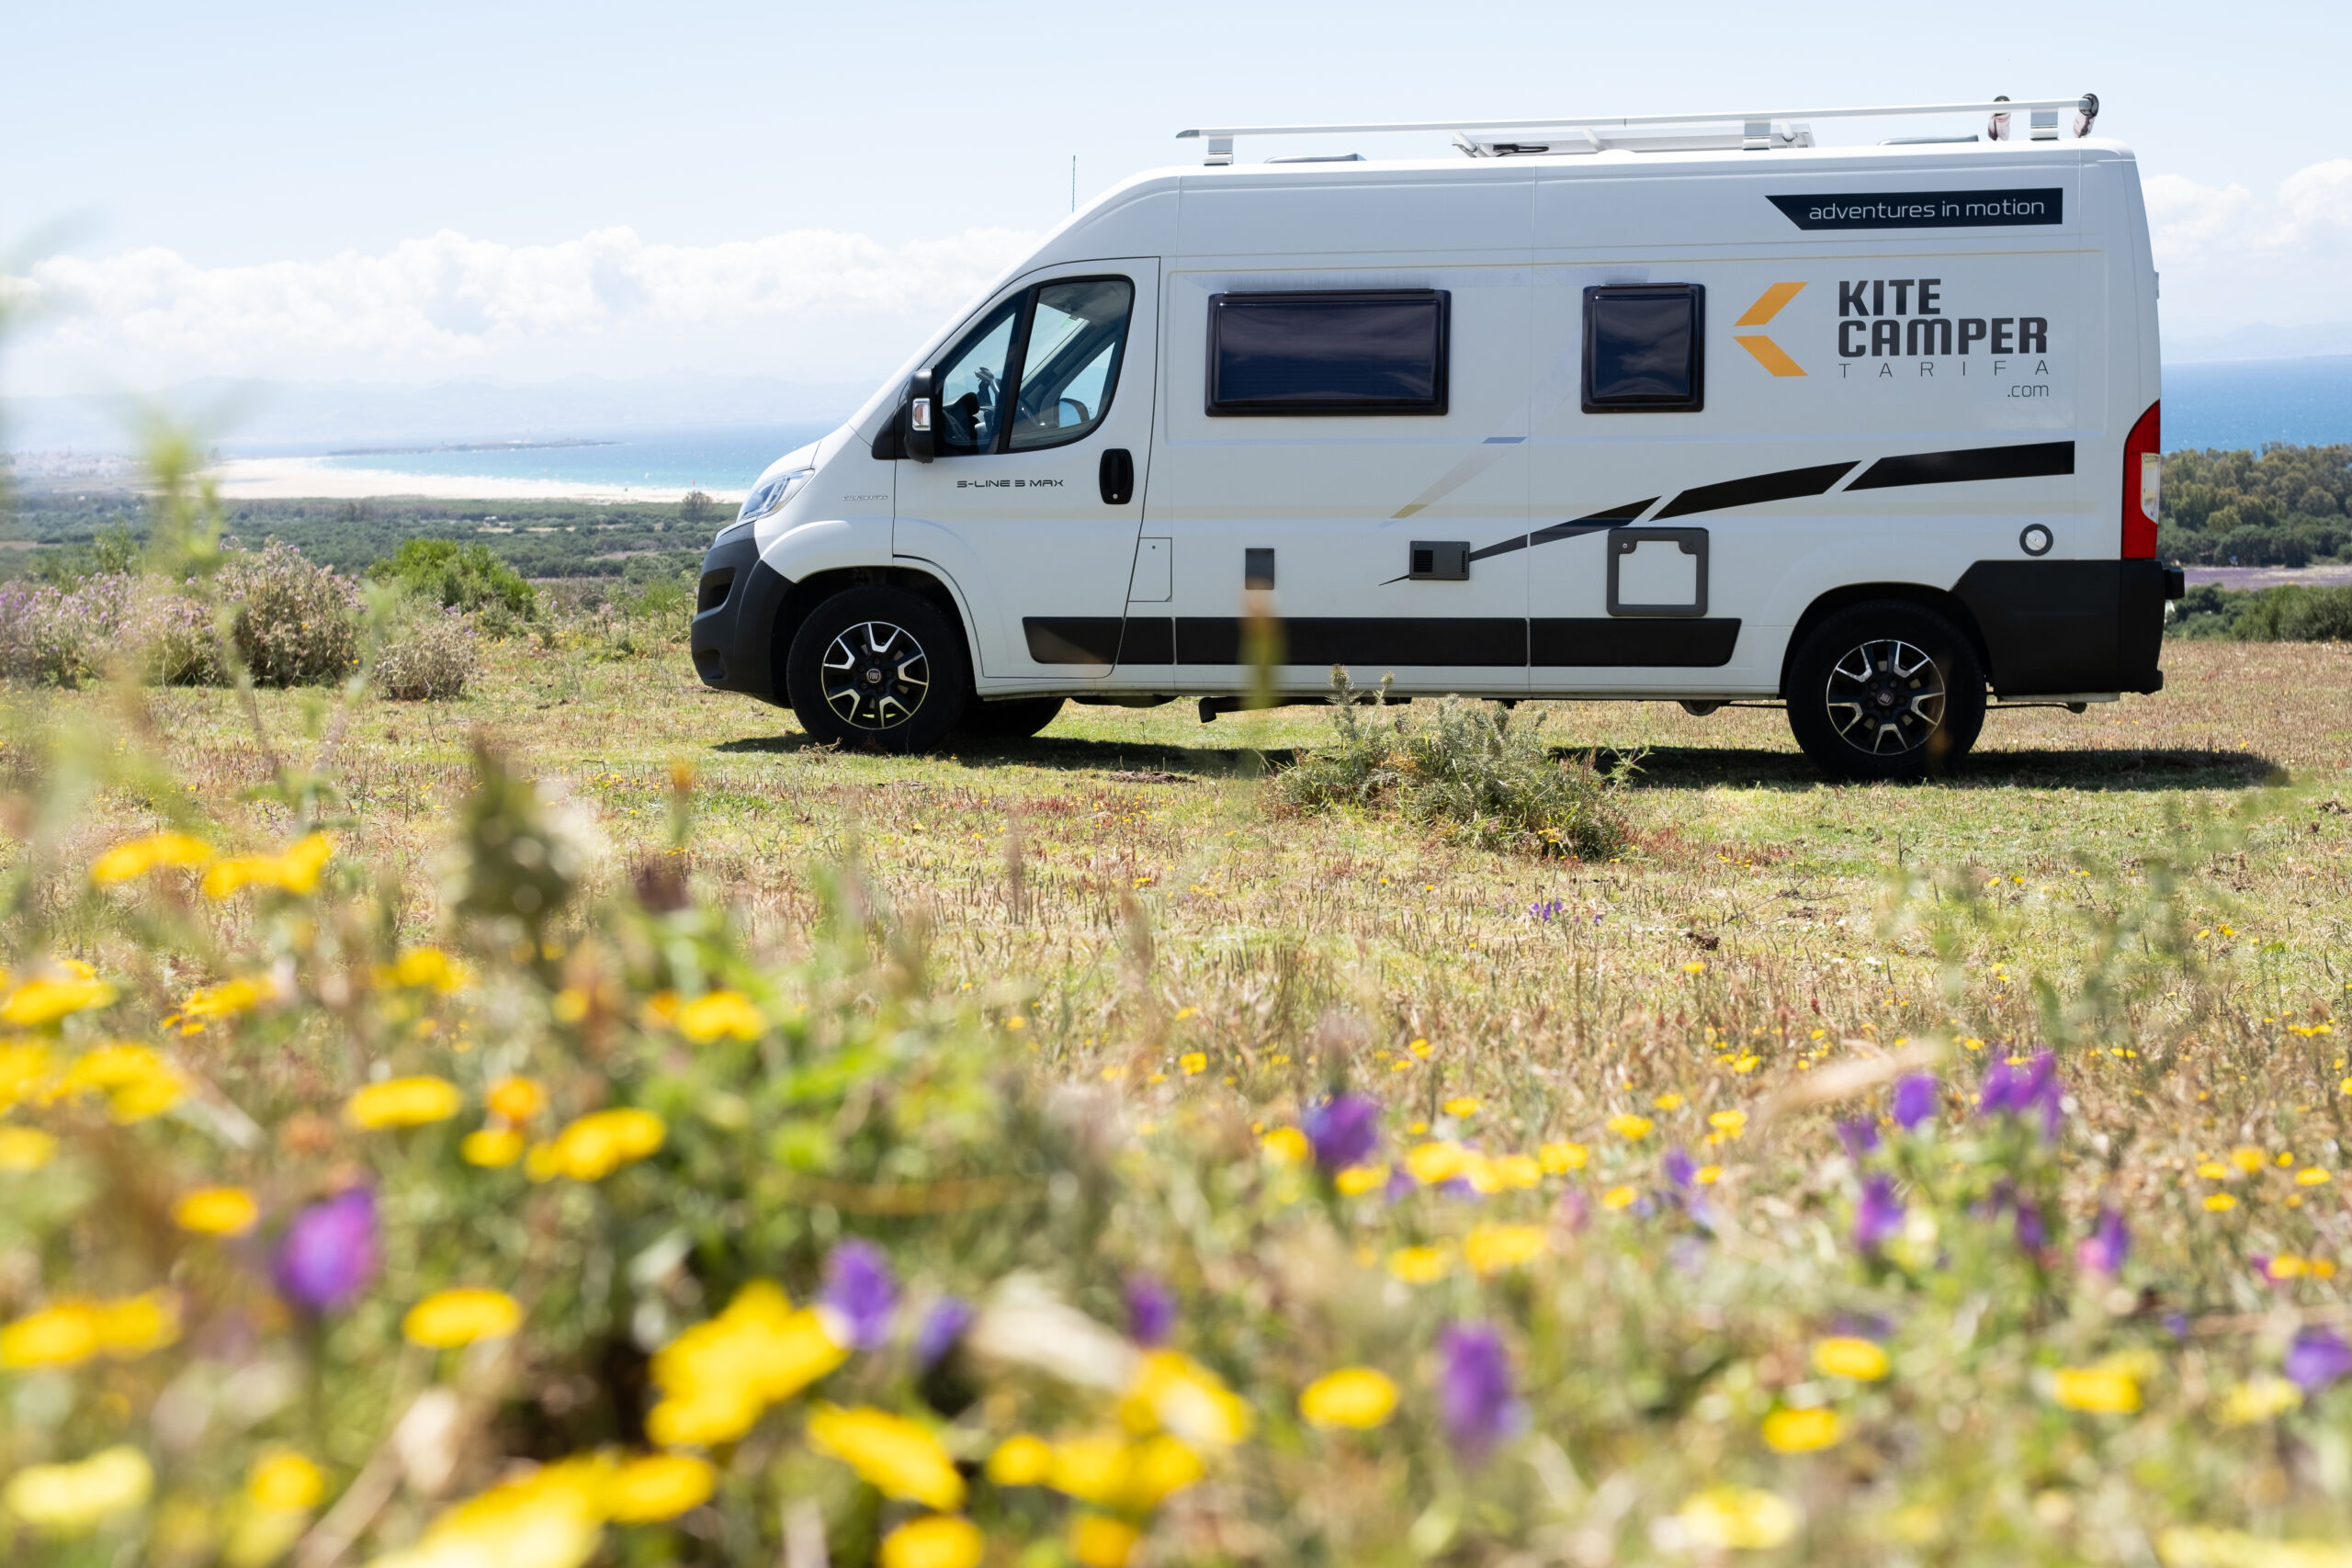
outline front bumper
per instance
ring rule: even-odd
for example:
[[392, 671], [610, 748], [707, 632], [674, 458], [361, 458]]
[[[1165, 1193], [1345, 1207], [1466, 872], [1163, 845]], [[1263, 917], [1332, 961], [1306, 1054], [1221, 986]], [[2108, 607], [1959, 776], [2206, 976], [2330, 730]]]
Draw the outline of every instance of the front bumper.
[[690, 652], [697, 673], [707, 686], [781, 702], [778, 665], [781, 650], [775, 646], [777, 612], [791, 582], [761, 560], [753, 525], [742, 523], [722, 532], [706, 557], [697, 588], [696, 610], [690, 634]]

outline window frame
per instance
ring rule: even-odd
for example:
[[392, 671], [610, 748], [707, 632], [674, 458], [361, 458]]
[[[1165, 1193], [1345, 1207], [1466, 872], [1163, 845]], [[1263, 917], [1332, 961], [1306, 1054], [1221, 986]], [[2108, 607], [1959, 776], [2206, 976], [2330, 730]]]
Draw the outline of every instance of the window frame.
[[[1009, 454], [1012, 432], [1018, 422], [1020, 397], [1027, 369], [1026, 357], [1038, 297], [1044, 288], [1059, 285], [1107, 282], [1124, 283], [1129, 290], [1127, 321], [1121, 332], [1106, 382], [1106, 392], [1091, 425], [1059, 439], [1028, 444], [1018, 449], [1023, 454], [1052, 450], [1088, 439], [1102, 431], [1114, 404], [1140, 289], [1130, 275], [1089, 273], [1039, 279], [1022, 287], [1002, 378], [1004, 388], [998, 423], [986, 448], [938, 448], [934, 457], [960, 458]], [[934, 377], [960, 355], [976, 333], [983, 331], [1007, 301], [999, 298], [974, 314], [974, 326], [953, 342], [933, 365]]]
[[[1705, 323], [1705, 285], [1694, 283], [1655, 283], [1589, 286], [1582, 291], [1581, 412], [1590, 414], [1693, 412], [1703, 412], [1706, 352]], [[1622, 299], [1669, 299], [1679, 297], [1688, 299], [1691, 310], [1690, 396], [1678, 399], [1651, 398], [1597, 401], [1595, 396], [1598, 343], [1595, 322], [1597, 307], [1607, 300]]]
[[[1220, 291], [1208, 299], [1204, 393], [1204, 414], [1216, 418], [1317, 417], [1443, 417], [1450, 412], [1451, 291], [1443, 288]], [[1307, 300], [1336, 302], [1435, 303], [1436, 331], [1431, 398], [1425, 400], [1327, 400], [1274, 403], [1218, 397], [1219, 341], [1226, 307]]]

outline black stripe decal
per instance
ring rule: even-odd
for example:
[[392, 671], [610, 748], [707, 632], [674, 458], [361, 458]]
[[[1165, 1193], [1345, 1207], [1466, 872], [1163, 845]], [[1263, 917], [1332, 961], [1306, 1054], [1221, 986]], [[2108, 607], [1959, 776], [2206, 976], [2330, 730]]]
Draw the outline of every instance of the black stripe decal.
[[2034, 477], [2067, 476], [2075, 473], [2075, 442], [2064, 441], [1905, 455], [1879, 459], [1849, 487], [1849, 491], [1919, 485]]
[[1530, 536], [1532, 544], [1539, 545], [1584, 536], [1638, 519], [1658, 498], [1652, 498], [1589, 514], [1572, 521], [1553, 525], [1535, 531]]
[[1657, 514], [1658, 520], [1785, 500], [1823, 495], [1859, 463], [1842, 462], [1764, 474], [1687, 490], [1677, 494]]
[[1471, 562], [1515, 551], [1527, 547], [1530, 542], [1529, 536], [1521, 535], [1469, 552], [1466, 558]]
[[1114, 664], [1119, 652], [1123, 624], [1121, 616], [1102, 617], [1023, 617], [1023, 627], [1029, 653], [1035, 662], [1049, 664]]
[[[1519, 617], [1297, 617], [1280, 621], [1285, 666], [1363, 665], [1520, 668], [1528, 662], [1527, 623]], [[1232, 617], [1177, 617], [1176, 651], [1181, 664], [1236, 665], [1241, 663], [1242, 622]]]
[[1532, 664], [1538, 667], [1648, 667], [1719, 668], [1730, 662], [1741, 624], [1738, 618], [1659, 620], [1601, 618], [1537, 618], [1531, 623]]
[[1166, 665], [1175, 663], [1173, 619], [1168, 616], [1132, 616], [1127, 619], [1120, 649], [1120, 664]]

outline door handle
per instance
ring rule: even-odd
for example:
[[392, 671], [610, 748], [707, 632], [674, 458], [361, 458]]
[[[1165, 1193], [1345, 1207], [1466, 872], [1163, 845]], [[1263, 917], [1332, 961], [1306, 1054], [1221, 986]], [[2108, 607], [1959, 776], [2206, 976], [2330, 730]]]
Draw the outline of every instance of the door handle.
[[1134, 496], [1135, 470], [1132, 454], [1125, 448], [1109, 448], [1102, 453], [1098, 470], [1100, 492], [1104, 503], [1114, 506], [1126, 504]]

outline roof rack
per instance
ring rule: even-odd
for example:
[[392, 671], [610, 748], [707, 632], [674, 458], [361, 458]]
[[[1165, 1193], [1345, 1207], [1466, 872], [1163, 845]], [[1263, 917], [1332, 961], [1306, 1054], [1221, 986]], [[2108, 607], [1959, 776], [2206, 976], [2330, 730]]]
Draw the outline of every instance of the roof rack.
[[[1453, 120], [1354, 124], [1204, 127], [1181, 130], [1177, 139], [1205, 139], [1208, 164], [1231, 164], [1235, 139], [1244, 137], [1411, 133], [1453, 133], [1457, 147], [1470, 156], [1503, 156], [1536, 152], [1595, 152], [1608, 149], [1662, 150], [1668, 147], [1738, 146], [1753, 152], [1812, 144], [1808, 128], [1792, 124], [1800, 120], [1893, 118], [1986, 113], [1990, 141], [2007, 140], [2010, 114], [2029, 114], [2031, 140], [2057, 140], [2061, 112], [2075, 111], [2075, 135], [2086, 136], [2099, 111], [2095, 93], [2069, 97], [1767, 111], [1731, 111], [1643, 116], [1559, 117], [1487, 120]], [[1738, 135], [1626, 136], [1622, 132], [1668, 128], [1739, 125]]]

